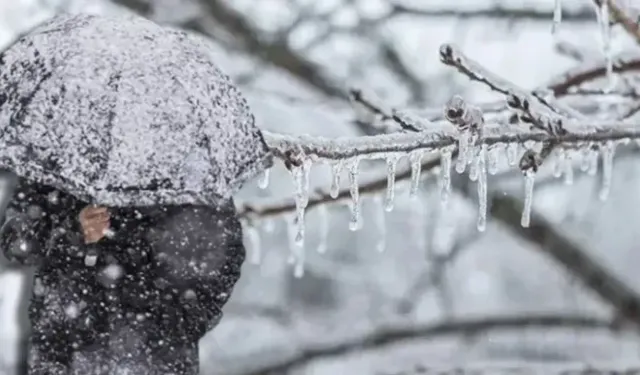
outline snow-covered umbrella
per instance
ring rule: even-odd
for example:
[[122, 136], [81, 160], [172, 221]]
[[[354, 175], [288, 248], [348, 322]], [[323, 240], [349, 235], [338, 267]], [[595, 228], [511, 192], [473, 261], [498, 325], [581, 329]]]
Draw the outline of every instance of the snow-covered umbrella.
[[21, 39], [0, 55], [0, 165], [31, 181], [56, 187], [86, 201], [111, 206], [200, 203], [213, 204], [232, 195], [242, 183], [272, 164], [271, 156], [244, 97], [212, 61], [206, 41], [177, 30], [163, 27], [140, 17], [107, 17], [82, 14], [57, 16]]

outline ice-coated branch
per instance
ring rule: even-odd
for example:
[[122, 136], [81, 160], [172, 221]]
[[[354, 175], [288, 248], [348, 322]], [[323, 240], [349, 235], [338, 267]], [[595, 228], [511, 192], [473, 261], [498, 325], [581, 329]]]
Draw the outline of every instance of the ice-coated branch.
[[[333, 138], [316, 137], [303, 135], [299, 136], [294, 136], [265, 132], [265, 139], [275, 156], [283, 160], [286, 164], [295, 166], [301, 163], [303, 159], [310, 158], [316, 161], [338, 161], [357, 157], [371, 159], [384, 159], [389, 154], [407, 154], [413, 151], [435, 152], [457, 144], [457, 133], [454, 129], [450, 131], [407, 133], [397, 133], [372, 136]], [[597, 131], [552, 135], [547, 133], [515, 130], [508, 134], [501, 134], [501, 127], [486, 127], [484, 135], [478, 142], [489, 146], [499, 144], [534, 142], [544, 143], [553, 142], [560, 145], [565, 144], [569, 146], [582, 143], [614, 141], [628, 139], [640, 139], [640, 129], [632, 125], [626, 124], [612, 124], [607, 127]], [[602, 126], [599, 122], [588, 126]]]
[[355, 351], [371, 350], [408, 340], [421, 339], [429, 339], [440, 336], [449, 335], [456, 335], [473, 336], [491, 330], [535, 328], [551, 329], [556, 328], [562, 329], [603, 330], [616, 331], [616, 326], [610, 321], [595, 317], [553, 314], [543, 315], [528, 314], [524, 316], [497, 316], [481, 318], [451, 321], [426, 325], [412, 325], [397, 327], [382, 328], [360, 337], [347, 339], [339, 342], [320, 344], [312, 347], [300, 348], [297, 353], [286, 359], [266, 365], [245, 374], [250, 375], [285, 374], [312, 362], [316, 360], [346, 355]]
[[449, 44], [445, 44], [440, 47], [440, 61], [446, 65], [453, 67], [463, 74], [473, 80], [484, 84], [494, 91], [504, 94], [508, 97], [507, 102], [511, 107], [514, 102], [524, 107], [536, 118], [543, 116], [547, 117], [551, 120], [557, 120], [559, 116], [574, 118], [582, 118], [582, 115], [556, 101], [553, 96], [548, 96], [544, 97], [535, 93], [531, 93], [521, 88], [487, 69], [461, 52], [455, 45]]
[[377, 116], [379, 120], [383, 121], [388, 120], [392, 120], [402, 128], [402, 129], [414, 132], [421, 131], [416, 126], [396, 114], [394, 110], [386, 110], [383, 105], [375, 102], [372, 98], [365, 96], [361, 90], [353, 88], [349, 92], [350, 99], [356, 108], [361, 110], [365, 114], [371, 114]]
[[[290, 213], [296, 209], [295, 203], [290, 200], [261, 207], [245, 204], [240, 211], [239, 216], [244, 217], [267, 217], [278, 216]], [[325, 191], [319, 190], [312, 193], [306, 207], [307, 210], [323, 205], [351, 199], [351, 194], [350, 189], [344, 189], [335, 192], [333, 195], [331, 191]], [[359, 184], [359, 194], [361, 195], [378, 193], [384, 190], [387, 186], [387, 177]], [[430, 158], [421, 163], [422, 170], [428, 171], [440, 165], [440, 158]], [[398, 172], [395, 177], [395, 181], [402, 181], [411, 178], [412, 174], [412, 170], [408, 169], [407, 170]], [[454, 158], [457, 153], [455, 152], [451, 154]]]

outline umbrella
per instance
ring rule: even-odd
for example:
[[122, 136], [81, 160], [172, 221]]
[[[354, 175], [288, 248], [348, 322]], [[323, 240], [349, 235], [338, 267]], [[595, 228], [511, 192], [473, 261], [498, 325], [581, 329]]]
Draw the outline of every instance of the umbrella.
[[239, 91], [211, 60], [211, 53], [205, 40], [178, 30], [163, 27], [138, 16], [120, 17], [81, 14], [59, 16], [47, 22], [0, 54], [0, 165], [28, 180], [58, 188], [86, 201], [109, 206], [143, 206], [161, 204], [213, 204], [234, 194], [245, 181], [271, 165], [271, 155], [245, 99]]

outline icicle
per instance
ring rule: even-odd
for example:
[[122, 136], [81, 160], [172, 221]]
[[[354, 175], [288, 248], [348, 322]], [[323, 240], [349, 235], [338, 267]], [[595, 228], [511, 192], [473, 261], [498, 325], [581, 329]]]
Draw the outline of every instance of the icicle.
[[466, 130], [460, 132], [458, 139], [458, 147], [459, 151], [457, 160], [455, 168], [457, 172], [461, 174], [465, 171], [468, 160], [467, 161], [468, 154], [468, 150], [471, 146], [471, 132]]
[[361, 218], [360, 199], [359, 195], [358, 174], [359, 165], [360, 159], [355, 157], [348, 167], [349, 179], [351, 199], [351, 219], [349, 225], [349, 230], [354, 231], [360, 229], [361, 223]]
[[486, 161], [487, 147], [484, 143], [480, 149], [479, 155], [477, 156], [478, 160], [478, 180], [477, 184], [479, 204], [479, 211], [478, 215], [477, 228], [479, 232], [484, 232], [486, 228], [487, 216], [487, 174]]
[[304, 247], [305, 228], [304, 219], [305, 221], [304, 214], [305, 213], [304, 209], [301, 209], [296, 211], [296, 221], [295, 219], [297, 229], [295, 239], [295, 244], [299, 247]]
[[410, 153], [409, 157], [411, 166], [411, 174], [410, 197], [415, 198], [417, 194], [419, 187], [420, 181], [423, 152], [421, 151], [415, 151]]
[[249, 247], [251, 250], [251, 263], [255, 265], [260, 264], [262, 256], [261, 249], [261, 241], [259, 229], [251, 225], [247, 225], [246, 230], [247, 238], [249, 242]]
[[614, 87], [613, 64], [613, 59], [611, 45], [611, 38], [610, 15], [609, 3], [607, 0], [603, 0], [598, 3], [596, 2], [591, 2], [595, 7], [597, 21], [598, 23], [601, 39], [603, 52], [605, 59], [605, 67], [606, 75], [609, 81], [608, 87], [605, 87], [605, 92], [609, 92]]
[[507, 159], [509, 166], [515, 166], [518, 162], [518, 156], [519, 144], [517, 143], [510, 143], [507, 145], [507, 149], [506, 151], [507, 155]]
[[452, 151], [449, 149], [442, 149], [440, 156], [440, 164], [441, 162], [440, 177], [441, 201], [443, 204], [447, 204], [450, 193], [451, 187], [451, 177]]
[[559, 28], [562, 21], [562, 1], [560, 0], [555, 0], [553, 16], [552, 33], [552, 34], [556, 34]]
[[297, 278], [301, 278], [304, 276], [305, 266], [305, 254], [303, 249], [299, 250], [297, 255], [298, 255], [295, 261], [294, 268], [294, 277]]
[[262, 175], [259, 180], [258, 183], [258, 187], [261, 189], [265, 189], [269, 186], [270, 176], [270, 169], [265, 169], [262, 173]]
[[533, 194], [535, 178], [535, 173], [532, 168], [523, 172], [524, 176], [525, 184], [525, 197], [524, 206], [521, 219], [521, 223], [522, 227], [529, 227], [530, 223], [530, 218], [533, 202]]
[[594, 176], [597, 174], [598, 166], [598, 160], [599, 154], [597, 150], [598, 149], [592, 149], [590, 150], [589, 159], [589, 166], [587, 172], [588, 176]]
[[566, 160], [565, 154], [565, 150], [561, 148], [557, 148], [556, 151], [556, 155], [557, 155], [554, 161], [554, 168], [553, 173], [554, 177], [558, 178], [562, 176], [563, 169], [565, 169], [565, 164]]
[[297, 233], [295, 239], [295, 243], [301, 247], [304, 245], [305, 225], [304, 220], [306, 205], [307, 207], [309, 196], [309, 176], [310, 168], [312, 163], [310, 159], [304, 159], [301, 166], [295, 167], [292, 170], [295, 186], [296, 223], [297, 227]]
[[487, 169], [489, 174], [494, 175], [497, 173], [499, 165], [499, 154], [501, 150], [502, 146], [498, 145], [488, 149], [486, 154], [487, 160], [486, 159], [487, 165]]
[[325, 204], [320, 204], [318, 207], [319, 232], [319, 243], [317, 248], [317, 252], [321, 254], [325, 253], [327, 249], [327, 245], [329, 228], [329, 219], [328, 210]]
[[469, 179], [474, 182], [478, 180], [479, 172], [479, 165], [480, 159], [481, 147], [472, 147], [472, 148], [474, 152], [470, 158], [471, 164], [470, 162], [471, 166], [469, 172]]
[[574, 181], [574, 173], [573, 168], [572, 155], [567, 151], [565, 151], [565, 160], [563, 164], [564, 170], [564, 184], [567, 185], [573, 185]]
[[582, 150], [581, 154], [580, 164], [580, 168], [581, 172], [587, 172], [589, 168], [590, 164], [590, 159], [591, 151], [590, 146], [587, 148]]
[[308, 204], [309, 196], [310, 175], [310, 171], [312, 164], [311, 158], [305, 158], [302, 164], [302, 174], [301, 178], [302, 178], [301, 185], [300, 198], [305, 209]]
[[378, 240], [376, 244], [376, 250], [381, 253], [385, 251], [386, 247], [386, 220], [384, 206], [382, 199], [380, 195], [377, 195], [373, 198], [376, 222], [376, 228], [378, 232]]
[[396, 156], [390, 156], [386, 158], [387, 168], [387, 184], [385, 200], [385, 210], [388, 212], [392, 211], [394, 207], [395, 191], [395, 180], [396, 170], [398, 159]]
[[604, 146], [602, 153], [602, 181], [601, 188], [599, 193], [599, 197], [601, 201], [607, 200], [610, 193], [613, 172], [613, 168], [615, 149], [615, 144], [611, 141], [607, 141]]
[[332, 182], [330, 190], [330, 195], [334, 200], [338, 197], [340, 186], [340, 175], [342, 171], [344, 162], [340, 160], [331, 165], [332, 175]]

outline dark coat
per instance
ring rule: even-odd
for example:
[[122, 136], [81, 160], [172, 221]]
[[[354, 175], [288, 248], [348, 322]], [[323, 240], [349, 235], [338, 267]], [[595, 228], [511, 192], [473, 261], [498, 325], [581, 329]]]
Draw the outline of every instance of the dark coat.
[[114, 238], [104, 238], [95, 244], [84, 245], [77, 216], [84, 204], [53, 189], [44, 190], [22, 185], [9, 207], [7, 219], [0, 236], [0, 245], [8, 259], [37, 266], [29, 312], [32, 329], [29, 365], [29, 375], [125, 375], [193, 375], [198, 373], [198, 340], [218, 323], [222, 315], [221, 309], [229, 297], [238, 278], [245, 255], [240, 224], [231, 199], [217, 208], [189, 206], [172, 206], [161, 209], [111, 209], [111, 226], [115, 232]]

